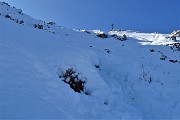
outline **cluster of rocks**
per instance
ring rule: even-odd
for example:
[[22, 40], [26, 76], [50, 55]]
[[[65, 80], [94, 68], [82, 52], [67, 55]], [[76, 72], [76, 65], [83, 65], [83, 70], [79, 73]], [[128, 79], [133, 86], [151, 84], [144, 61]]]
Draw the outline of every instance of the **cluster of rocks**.
[[[44, 21], [44, 25], [39, 23], [38, 24], [34, 24], [34, 28], [45, 30], [54, 34], [56, 33], [51, 31], [50, 32], [47, 28], [46, 30], [46, 27], [49, 28], [51, 27], [48, 25], [53, 25], [56, 23], [52, 22], [48, 22], [46, 26], [46, 24]], [[21, 20], [15, 19], [11, 16], [9, 14], [5, 14], [7, 15], [4, 15], [4, 17], [13, 21], [19, 24], [25, 25], [23, 24], [25, 23], [24, 20]], [[0, 15], [2, 15], [1, 12]], [[19, 14], [20, 14], [20, 13], [19, 12]]]
[[117, 36], [116, 34], [110, 35], [103, 33], [99, 33], [101, 34], [97, 34], [98, 37], [103, 38], [103, 39], [112, 37], [118, 40], [123, 41], [127, 40], [127, 36], [125, 34], [121, 36]]
[[[15, 9], [16, 12], [12, 13], [13, 12], [8, 12], [12, 14], [4, 14], [0, 13], [0, 15], [5, 17], [6, 18], [11, 20], [19, 24], [20, 24], [24, 25], [25, 23], [25, 21], [24, 20], [20, 20], [14, 17], [13, 18], [13, 14], [19, 13], [17, 14], [23, 15], [22, 10], [20, 9], [16, 9], [14, 6], [13, 9]], [[34, 24], [33, 25], [34, 28], [48, 31], [49, 32], [54, 34], [56, 33], [47, 29], [50, 28], [51, 25], [55, 25], [56, 23], [51, 21], [47, 23], [46, 23], [42, 21], [41, 22]], [[8, 5], [6, 6], [11, 7], [8, 3], [2, 2], [2, 5]], [[11, 10], [9, 8], [8, 7], [7, 11]]]
[[170, 46], [171, 50], [176, 51], [180, 51], [180, 43], [178, 42], [176, 43], [168, 44], [165, 46]]
[[[157, 52], [161, 54], [160, 60], [167, 60], [167, 58], [169, 62], [176, 63], [180, 63], [180, 60], [176, 60], [169, 58], [160, 51], [157, 51], [153, 49], [149, 49], [151, 53], [152, 52]], [[171, 44], [170, 43], [170, 45], [171, 45]], [[178, 45], [179, 45], [179, 44], [178, 43]]]
[[[98, 32], [100, 33], [95, 33], [97, 37], [104, 39], [109, 38], [114, 38], [118, 40], [123, 41], [127, 40], [128, 38], [125, 34], [121, 36], [117, 36], [116, 34], [110, 35], [103, 32]], [[83, 30], [83, 32], [89, 34], [94, 33], [92, 32], [87, 30]]]
[[[8, 14], [7, 13], [4, 17], [9, 19], [17, 23], [22, 24], [24, 25], [24, 21], [22, 20], [15, 19], [11, 16]], [[1, 13], [0, 15], [2, 15]]]
[[7, 3], [3, 1], [2, 4], [3, 5], [7, 5], [9, 7], [11, 6]]

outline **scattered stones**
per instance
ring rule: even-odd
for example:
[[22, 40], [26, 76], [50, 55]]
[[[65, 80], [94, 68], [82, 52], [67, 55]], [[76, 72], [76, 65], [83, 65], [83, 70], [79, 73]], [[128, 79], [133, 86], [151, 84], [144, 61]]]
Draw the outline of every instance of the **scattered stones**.
[[106, 49], [104, 50], [108, 53], [111, 53], [110, 49]]
[[170, 46], [171, 50], [176, 51], [180, 51], [180, 43], [178, 42], [176, 43], [168, 44], [165, 46]]

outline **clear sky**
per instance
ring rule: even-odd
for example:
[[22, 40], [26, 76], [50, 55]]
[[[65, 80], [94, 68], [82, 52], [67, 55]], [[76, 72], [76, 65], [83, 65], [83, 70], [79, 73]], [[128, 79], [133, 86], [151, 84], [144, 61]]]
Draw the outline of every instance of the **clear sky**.
[[142, 32], [155, 32], [168, 33], [174, 30], [180, 29], [180, 0], [3, 0], [16, 8], [22, 8], [23, 12], [35, 18], [40, 19], [46, 21], [53, 21], [60, 25], [68, 28], [83, 29], [100, 29], [106, 31], [110, 30], [112, 22], [114, 24], [116, 29], [129, 29]]

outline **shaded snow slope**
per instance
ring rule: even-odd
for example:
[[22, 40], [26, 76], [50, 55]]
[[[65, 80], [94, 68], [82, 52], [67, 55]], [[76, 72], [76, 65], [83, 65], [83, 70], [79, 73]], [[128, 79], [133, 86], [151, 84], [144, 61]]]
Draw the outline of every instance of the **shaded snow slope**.
[[[179, 37], [176, 42], [165, 38], [166, 35], [153, 33], [141, 33], [126, 31], [110, 31], [108, 35], [116, 34], [118, 36], [127, 35], [128, 40], [124, 41], [120, 41], [111, 36], [103, 40], [95, 35], [103, 32], [95, 30], [88, 34], [83, 31], [70, 30], [51, 23], [46, 23], [32, 18], [26, 15], [15, 8], [12, 8], [0, 1], [0, 90], [0, 119], [26, 118], [47, 118], [51, 119], [55, 118], [70, 119], [76, 118], [93, 119], [98, 119], [102, 118], [109, 119], [125, 119], [129, 118], [134, 119], [138, 118], [140, 119], [167, 118], [165, 119], [179, 118], [180, 104], [180, 50], [172, 45], [179, 42]], [[57, 75], [72, 67], [76, 72], [80, 73], [80, 78], [85, 79], [85, 90], [88, 94], [75, 92]], [[22, 25], [18, 22], [23, 20]], [[10, 18], [6, 16], [8, 14]]]

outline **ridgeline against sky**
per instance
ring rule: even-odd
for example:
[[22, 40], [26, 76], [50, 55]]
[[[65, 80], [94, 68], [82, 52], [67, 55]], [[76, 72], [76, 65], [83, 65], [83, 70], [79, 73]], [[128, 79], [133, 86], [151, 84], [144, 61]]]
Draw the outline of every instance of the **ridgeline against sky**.
[[175, 30], [180, 29], [180, 17], [179, 13], [180, 9], [180, 1], [178, 0], [119, 0], [105, 0], [107, 1], [101, 0], [77, 0], [79, 1], [71, 0], [14, 0], [3, 0], [13, 6], [14, 4], [17, 8], [21, 8], [24, 12], [38, 19], [41, 19], [47, 21], [53, 21], [60, 25], [70, 28], [81, 29], [99, 29], [107, 31], [111, 29], [111, 24], [114, 23], [114, 29], [129, 29], [137, 31], [146, 32], [154, 32], [169, 33]]

